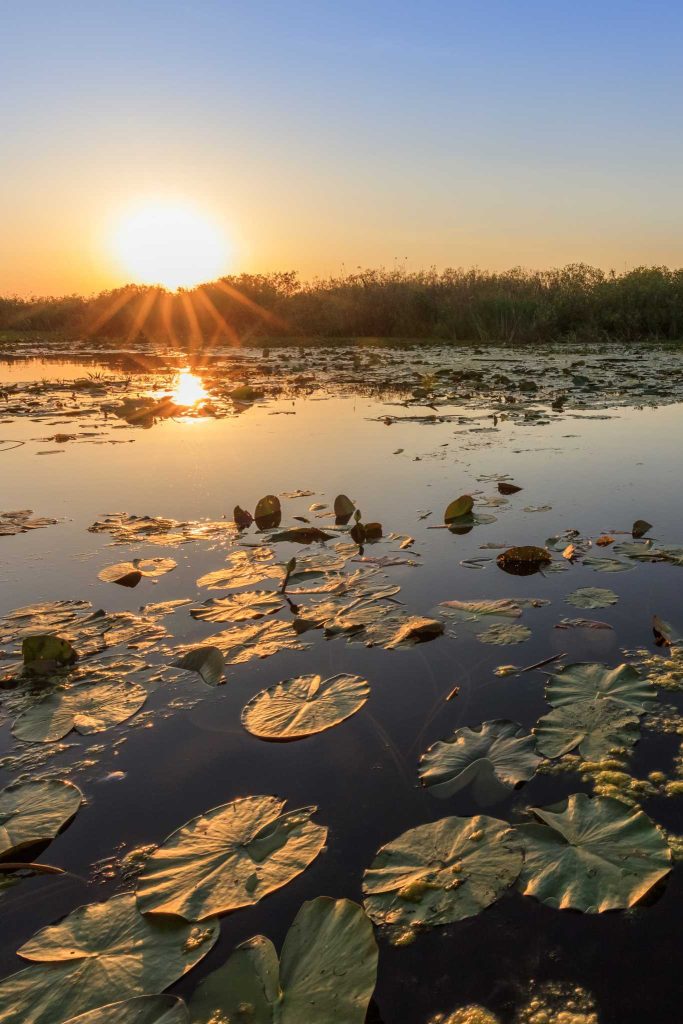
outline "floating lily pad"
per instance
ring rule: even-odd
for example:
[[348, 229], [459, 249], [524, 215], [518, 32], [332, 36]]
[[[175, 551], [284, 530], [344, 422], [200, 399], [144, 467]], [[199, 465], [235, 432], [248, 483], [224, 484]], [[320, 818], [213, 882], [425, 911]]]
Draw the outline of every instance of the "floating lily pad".
[[310, 820], [317, 808], [306, 807], [285, 813], [285, 802], [272, 796], [254, 796], [233, 800], [191, 820], [166, 839], [149, 858], [138, 881], [137, 898], [140, 911], [177, 915], [188, 920], [201, 920], [257, 903], [265, 896], [286, 884], [307, 868], [324, 846], [328, 830]]
[[530, 809], [540, 823], [520, 826], [518, 830], [524, 848], [525, 858], [519, 882], [522, 892], [558, 909], [573, 909], [589, 913], [628, 908], [636, 904], [672, 869], [672, 854], [662, 834], [641, 810], [627, 807], [622, 802], [609, 798], [588, 796], [580, 792], [551, 807]]
[[448, 817], [410, 829], [380, 849], [363, 879], [364, 902], [367, 913], [376, 924], [399, 928], [415, 928], [446, 924], [476, 915], [496, 900], [516, 879], [521, 869], [522, 853], [518, 838], [507, 823], [487, 816], [478, 815], [473, 817]]
[[177, 661], [172, 666], [198, 673], [206, 684], [216, 686], [222, 682], [225, 664], [225, 658], [223, 652], [215, 646], [206, 645], [197, 647], [188, 651]]
[[181, 999], [170, 995], [152, 995], [137, 997], [102, 1006], [70, 1019], [66, 1024], [189, 1024], [190, 1019], [186, 1005]]
[[140, 685], [119, 682], [103, 683], [92, 685], [79, 685], [57, 690], [47, 695], [28, 708], [15, 720], [12, 731], [17, 738], [26, 742], [38, 742], [45, 743], [57, 741], [74, 729], [84, 735], [98, 733], [121, 723], [136, 713], [145, 702], [147, 693]]
[[546, 698], [553, 707], [559, 707], [581, 701], [606, 698], [621, 704], [641, 715], [651, 708], [656, 698], [655, 690], [649, 680], [641, 675], [634, 667], [624, 663], [612, 669], [601, 663], [577, 663], [566, 666], [552, 675], [546, 688]]
[[558, 757], [577, 748], [585, 760], [596, 760], [606, 757], [615, 750], [631, 748], [639, 738], [640, 712], [636, 712], [624, 704], [604, 698], [582, 700], [555, 708], [547, 715], [540, 718], [534, 730], [539, 751], [549, 758]]
[[580, 588], [566, 596], [566, 602], [573, 606], [584, 609], [596, 609], [608, 607], [617, 603], [619, 599], [616, 593], [608, 589], [589, 587], [591, 588]]
[[319, 675], [308, 675], [286, 680], [260, 692], [244, 706], [241, 718], [244, 726], [251, 733], [263, 739], [280, 740], [292, 740], [318, 733], [337, 725], [354, 714], [366, 703], [370, 690], [367, 681], [356, 675], [339, 674], [323, 680]]
[[417, 772], [423, 784], [437, 797], [446, 798], [471, 784], [485, 794], [491, 790], [491, 778], [506, 787], [513, 787], [532, 778], [541, 759], [535, 752], [535, 738], [524, 731], [517, 723], [506, 720], [493, 720], [482, 723], [476, 730], [466, 727], [456, 730], [450, 739], [433, 744], [422, 756]]
[[131, 561], [118, 563], [104, 568], [98, 574], [98, 578], [103, 581], [133, 588], [144, 577], [154, 578], [165, 574], [176, 568], [177, 564], [173, 559], [160, 557], [147, 559], [135, 559]]
[[220, 622], [235, 622], [259, 619], [265, 616], [279, 611], [285, 605], [282, 595], [272, 591], [249, 591], [231, 595], [225, 598], [210, 598], [200, 606], [191, 608], [190, 613], [193, 618], [201, 621]]
[[19, 955], [36, 963], [0, 982], [0, 1021], [4, 1024], [60, 1024], [72, 1017], [109, 1004], [113, 995], [129, 998], [160, 993], [188, 971], [210, 951], [218, 936], [218, 926], [212, 922], [198, 927], [176, 918], [156, 919], [139, 914], [133, 894], [115, 896], [105, 903], [94, 903], [78, 908], [57, 924], [41, 930], [18, 951]]
[[0, 791], [0, 853], [2, 857], [38, 843], [48, 842], [54, 838], [75, 815], [81, 806], [83, 795], [77, 787], [69, 782], [53, 779], [41, 779], [13, 784]]
[[350, 901], [319, 897], [301, 907], [285, 939], [280, 962], [272, 942], [264, 936], [257, 936], [238, 946], [225, 964], [201, 982], [190, 1003], [193, 1024], [216, 1024], [220, 1022], [239, 1021], [247, 1006], [254, 1024], [364, 1024], [368, 1005], [376, 982], [378, 951], [371, 924], [361, 907]]

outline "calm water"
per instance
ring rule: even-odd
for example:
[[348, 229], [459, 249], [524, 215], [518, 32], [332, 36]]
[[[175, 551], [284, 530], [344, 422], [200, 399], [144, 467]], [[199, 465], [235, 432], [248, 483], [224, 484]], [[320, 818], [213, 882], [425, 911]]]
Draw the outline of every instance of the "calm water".
[[[380, 846], [410, 827], [450, 814], [488, 813], [514, 822], [525, 806], [541, 806], [588, 787], [575, 775], [541, 775], [493, 806], [481, 809], [467, 790], [444, 802], [417, 786], [416, 765], [421, 751], [456, 728], [493, 718], [511, 718], [530, 728], [546, 710], [541, 673], [499, 679], [492, 670], [503, 662], [527, 665], [564, 650], [571, 660], [620, 661], [620, 648], [652, 645], [651, 616], [680, 621], [682, 568], [656, 564], [604, 576], [578, 564], [563, 572], [519, 578], [503, 574], [491, 560], [482, 570], [460, 565], [464, 559], [493, 555], [482, 543], [535, 544], [572, 527], [593, 538], [606, 531], [627, 530], [637, 517], [655, 523], [652, 535], [667, 543], [683, 544], [679, 483], [683, 477], [683, 405], [564, 414], [548, 424], [501, 422], [493, 430], [488, 408], [463, 412], [463, 422], [383, 424], [381, 417], [406, 413], [391, 400], [313, 391], [298, 399], [269, 400], [228, 419], [169, 419], [147, 430], [74, 420], [20, 419], [0, 423], [0, 437], [26, 443], [0, 453], [0, 510], [25, 509], [61, 520], [57, 526], [0, 539], [0, 613], [40, 600], [86, 598], [97, 608], [137, 610], [148, 601], [211, 596], [196, 587], [196, 578], [222, 565], [225, 552], [217, 541], [175, 547], [110, 545], [111, 537], [87, 532], [92, 521], [115, 510], [183, 520], [231, 518], [234, 504], [252, 509], [261, 495], [311, 489], [313, 496], [283, 501], [283, 520], [310, 514], [308, 506], [347, 492], [370, 519], [416, 539], [410, 555], [421, 564], [386, 569], [409, 610], [426, 614], [442, 599], [549, 597], [550, 605], [524, 615], [533, 637], [521, 646], [487, 646], [462, 633], [393, 653], [307, 634], [312, 648], [227, 668], [228, 684], [214, 691], [191, 679], [173, 687], [172, 700], [195, 706], [171, 708], [163, 686], [147, 704], [158, 711], [149, 728], [121, 727], [93, 738], [72, 736], [66, 760], [96, 744], [105, 748], [76, 778], [88, 803], [43, 858], [69, 872], [61, 878], [28, 880], [2, 897], [1, 974], [23, 967], [13, 951], [35, 932], [81, 903], [106, 899], [121, 882], [92, 880], [92, 863], [138, 845], [158, 842], [196, 814], [241, 795], [276, 792], [294, 806], [315, 803], [329, 831], [328, 849], [303, 874], [259, 905], [222, 918], [220, 942], [176, 990], [185, 995], [241, 941], [261, 931], [279, 944], [302, 901], [321, 894], [360, 900], [362, 875]], [[681, 987], [676, 963], [683, 939], [680, 867], [649, 906], [595, 916], [555, 911], [513, 891], [472, 920], [426, 932], [404, 949], [380, 940], [379, 980], [369, 1019], [390, 1024], [426, 1024], [431, 1014], [475, 1001], [509, 1021], [535, 978], [579, 983], [595, 996], [602, 1024], [680, 1024]], [[311, 671], [360, 673], [371, 683], [371, 697], [360, 713], [328, 732], [291, 744], [265, 744], [240, 728], [240, 710], [254, 692], [281, 679]], [[461, 537], [436, 528], [449, 501], [465, 491], [496, 495], [496, 485], [477, 478], [507, 473], [524, 489], [501, 508], [483, 508], [498, 520]], [[127, 558], [169, 554], [179, 563], [176, 571], [131, 591], [98, 581], [99, 569]], [[655, 766], [669, 772], [678, 738], [644, 731], [631, 763], [640, 778]], [[0, 364], [0, 382], [81, 377], [83, 365]], [[564, 604], [565, 595], [580, 586], [608, 587], [619, 593], [619, 604], [592, 614]], [[554, 627], [560, 618], [587, 614], [615, 627], [581, 642]], [[196, 641], [225, 626], [194, 622], [183, 607], [164, 622], [179, 641]], [[644, 811], [672, 831], [683, 831], [679, 803], [658, 798], [644, 802]], [[102, 435], [62, 444], [44, 440], [56, 431], [102, 431]], [[7, 721], [0, 725], [0, 750], [13, 748]], [[280, 561], [299, 549], [281, 543]], [[455, 684], [461, 688], [456, 700], [443, 700]], [[397, 547], [386, 543], [371, 551], [380, 555]]]

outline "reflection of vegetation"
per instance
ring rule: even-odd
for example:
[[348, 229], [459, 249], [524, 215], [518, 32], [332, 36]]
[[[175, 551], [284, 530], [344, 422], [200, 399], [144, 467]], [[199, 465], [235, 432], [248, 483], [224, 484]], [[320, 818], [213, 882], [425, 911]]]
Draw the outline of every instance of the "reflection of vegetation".
[[408, 274], [399, 270], [371, 270], [301, 284], [295, 272], [230, 277], [173, 294], [158, 287], [128, 286], [90, 298], [71, 296], [52, 298], [0, 297], [0, 330], [63, 331], [94, 336], [183, 340], [201, 336], [244, 340], [253, 337], [371, 337], [434, 338], [479, 341], [617, 340], [624, 341], [651, 339], [679, 340], [683, 332], [683, 269], [643, 266], [619, 275], [578, 263], [557, 270], [527, 271], [517, 268], [500, 273], [472, 268], [422, 271]]

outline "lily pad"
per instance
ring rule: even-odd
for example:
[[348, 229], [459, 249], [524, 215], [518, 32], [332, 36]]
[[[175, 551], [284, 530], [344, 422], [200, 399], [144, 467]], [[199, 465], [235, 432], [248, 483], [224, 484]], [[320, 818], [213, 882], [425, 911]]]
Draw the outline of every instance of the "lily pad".
[[249, 591], [231, 595], [225, 598], [211, 598], [198, 607], [190, 608], [190, 614], [195, 620], [215, 622], [235, 622], [259, 619], [278, 611], [284, 606], [284, 601], [281, 595], [273, 591]]
[[174, 667], [180, 668], [198, 673], [207, 685], [216, 686], [222, 682], [225, 665], [225, 658], [223, 652], [215, 646], [206, 645], [197, 647], [188, 651], [177, 661], [172, 663]]
[[577, 663], [568, 665], [552, 675], [546, 688], [546, 699], [554, 708], [582, 701], [607, 698], [641, 714], [651, 709], [656, 697], [655, 691], [649, 680], [641, 675], [634, 667], [624, 663], [612, 669], [601, 663]]
[[79, 685], [57, 690], [47, 695], [29, 707], [15, 720], [12, 731], [17, 738], [26, 742], [53, 742], [61, 739], [74, 729], [83, 735], [98, 733], [121, 723], [136, 713], [145, 702], [147, 695], [143, 687], [133, 683], [112, 682], [92, 685]]
[[519, 875], [522, 862], [521, 844], [508, 823], [487, 816], [477, 815], [472, 817], [448, 817], [410, 829], [380, 849], [363, 879], [364, 902], [367, 913], [376, 924], [405, 929], [443, 925], [476, 915], [500, 897]]
[[447, 798], [470, 784], [484, 793], [490, 791], [491, 776], [504, 787], [514, 787], [532, 778], [541, 759], [535, 752], [535, 739], [517, 723], [506, 720], [493, 720], [482, 723], [476, 730], [466, 727], [456, 730], [450, 739], [433, 744], [422, 756], [418, 770], [421, 781], [438, 798]]
[[190, 1003], [193, 1024], [216, 1024], [220, 1021], [238, 1021], [247, 1006], [254, 1024], [364, 1024], [368, 1005], [376, 982], [378, 951], [371, 924], [361, 907], [350, 901], [319, 897], [301, 907], [285, 939], [280, 962], [272, 942], [264, 936], [257, 936], [238, 946], [225, 964], [201, 982]]
[[596, 609], [608, 607], [617, 603], [619, 599], [617, 594], [608, 589], [588, 587], [589, 588], [580, 588], [566, 596], [566, 602], [575, 607], [586, 609]]
[[113, 993], [125, 998], [158, 994], [185, 974], [211, 950], [218, 936], [218, 925], [211, 923], [198, 927], [176, 918], [156, 919], [139, 914], [133, 894], [126, 893], [103, 902], [79, 907], [58, 924], [40, 930], [17, 953], [35, 964], [0, 981], [0, 1021], [4, 1024], [61, 1024], [70, 1018], [109, 1004]]
[[582, 700], [555, 708], [547, 715], [540, 718], [534, 730], [539, 751], [549, 758], [558, 757], [577, 748], [585, 760], [597, 760], [610, 755], [613, 751], [632, 747], [639, 738], [640, 712], [636, 712], [624, 704], [604, 698]]
[[11, 785], [0, 791], [0, 853], [2, 857], [38, 843], [43, 843], [53, 839], [75, 815], [81, 806], [83, 794], [77, 787], [69, 782], [53, 779], [39, 779]]
[[188, 920], [202, 920], [243, 907], [253, 905], [303, 872], [322, 850], [328, 830], [310, 820], [317, 808], [306, 807], [285, 813], [285, 802], [273, 796], [249, 796], [217, 807], [189, 821], [165, 840], [149, 858], [138, 882], [137, 897], [140, 910], [145, 913], [175, 914]]
[[321, 732], [340, 723], [354, 714], [365, 704], [370, 692], [367, 681], [356, 675], [339, 674], [323, 680], [319, 675], [309, 675], [288, 679], [260, 692], [247, 703], [243, 710], [241, 718], [243, 726], [251, 733], [263, 739], [278, 740], [293, 740]]
[[643, 899], [657, 882], [668, 874], [672, 866], [672, 854], [662, 834], [642, 810], [628, 807], [615, 799], [578, 793], [551, 807], [530, 809], [540, 823], [520, 826], [518, 830], [526, 854], [519, 882], [522, 892], [552, 907], [594, 913], [631, 907]]
[[136, 997], [102, 1006], [70, 1019], [66, 1024], [189, 1024], [190, 1019], [186, 1005], [181, 999], [170, 995], [152, 995]]

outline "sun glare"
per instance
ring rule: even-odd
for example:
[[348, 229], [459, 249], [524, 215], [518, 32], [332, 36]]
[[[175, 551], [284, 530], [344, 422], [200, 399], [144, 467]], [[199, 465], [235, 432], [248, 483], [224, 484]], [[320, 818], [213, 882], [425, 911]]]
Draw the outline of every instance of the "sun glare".
[[127, 273], [132, 275], [136, 284], [158, 284], [170, 289], [189, 287], [215, 279], [225, 273], [228, 254], [226, 242], [218, 226], [201, 213], [189, 207], [177, 204], [150, 203], [125, 216], [120, 222], [114, 234], [113, 247], [117, 259]]
[[179, 371], [172, 394], [172, 398], [175, 403], [180, 406], [192, 406], [208, 397], [207, 393], [200, 378], [190, 371], [189, 368], [184, 368]]

